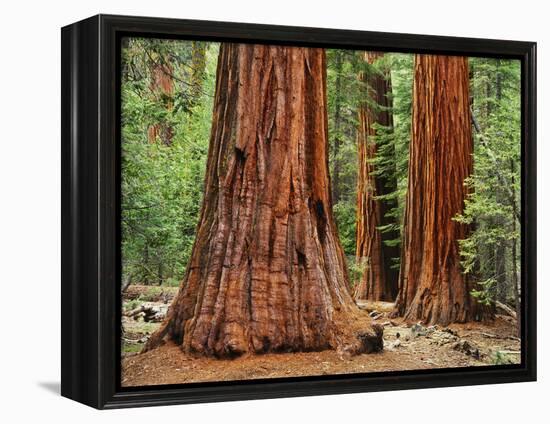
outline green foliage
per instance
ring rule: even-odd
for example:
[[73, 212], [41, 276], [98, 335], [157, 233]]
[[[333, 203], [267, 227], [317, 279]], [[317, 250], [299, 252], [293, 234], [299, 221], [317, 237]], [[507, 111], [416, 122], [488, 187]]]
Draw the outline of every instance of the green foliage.
[[339, 230], [339, 234], [340, 242], [344, 251], [348, 255], [355, 255], [356, 241], [356, 203], [354, 198], [353, 201], [341, 201], [334, 205], [333, 210], [337, 226]]
[[142, 301], [143, 300], [137, 299], [133, 299], [125, 302], [124, 301], [123, 308], [125, 311], [130, 311], [135, 309], [141, 305]]
[[123, 343], [122, 352], [124, 354], [134, 353], [138, 353], [142, 350], [143, 344], [137, 343], [129, 343], [125, 342]]
[[468, 238], [460, 241], [463, 269], [478, 286], [471, 294], [484, 304], [492, 304], [497, 300], [513, 304], [517, 295], [517, 272], [519, 268], [520, 226], [516, 216], [520, 202], [520, 63], [516, 60], [474, 58], [470, 60], [472, 73], [471, 92], [473, 103], [472, 110], [474, 122], [474, 174], [464, 182], [470, 187], [470, 194], [465, 203], [465, 211], [454, 219], [459, 222], [470, 225], [474, 229]]
[[480, 303], [484, 305], [491, 305], [494, 300], [492, 294], [497, 284], [497, 280], [493, 278], [489, 278], [486, 280], [477, 282], [478, 289], [473, 289], [470, 294]]
[[355, 255], [356, 202], [357, 161], [349, 158], [356, 158], [357, 154], [356, 140], [357, 114], [357, 105], [360, 100], [360, 82], [356, 76], [363, 65], [356, 52], [341, 50], [327, 50], [327, 86], [328, 108], [329, 142], [329, 162], [333, 187], [338, 192], [338, 197], [334, 199], [333, 211], [338, 229], [341, 243], [347, 256]]
[[[208, 148], [217, 55], [217, 45], [201, 45], [205, 62], [195, 59], [201, 68], [196, 72], [190, 67], [198, 46], [191, 42], [132, 38], [127, 41], [122, 53], [123, 61], [122, 90], [122, 246], [123, 278], [147, 284], [164, 284], [168, 279], [170, 286], [182, 278], [193, 245], [203, 192], [205, 165]], [[153, 83], [152, 63], [170, 63], [170, 73], [174, 86], [173, 99], [167, 99]], [[148, 140], [148, 132], [151, 126], [158, 124], [171, 126], [173, 134], [170, 143]]]
[[355, 256], [351, 256], [347, 258], [347, 261], [351, 287], [352, 289], [357, 282], [362, 281], [365, 274], [369, 267], [368, 258], [356, 258]]
[[[377, 198], [392, 205], [386, 213], [395, 219], [396, 224], [381, 226], [381, 232], [398, 234], [398, 238], [388, 239], [383, 242], [391, 246], [401, 245], [400, 234], [407, 184], [408, 151], [410, 140], [413, 62], [412, 55], [388, 53], [371, 65], [364, 60], [361, 52], [338, 50], [327, 50], [327, 87], [329, 127], [329, 160], [332, 184], [338, 183], [338, 199], [334, 203], [333, 209], [343, 250], [349, 258], [356, 253], [356, 198], [358, 166], [357, 157], [357, 143], [358, 109], [361, 103], [370, 100], [364, 93], [370, 88], [357, 77], [361, 73], [367, 74], [372, 73], [384, 76], [390, 75], [393, 94], [391, 99], [394, 125], [390, 127], [375, 126], [378, 134], [375, 140], [377, 146], [377, 157], [371, 161], [375, 164], [375, 175], [383, 175], [388, 181], [393, 180], [397, 182], [397, 190]], [[368, 103], [369, 107], [379, 110], [384, 106]], [[395, 267], [399, 268], [399, 258], [393, 258]], [[337, 162], [339, 173], [337, 180], [334, 173]]]
[[[374, 65], [374, 71], [381, 75], [390, 77], [392, 88], [391, 103], [391, 109], [393, 120], [393, 126], [385, 127], [375, 124], [377, 134], [374, 138], [377, 146], [377, 156], [370, 161], [374, 164], [374, 175], [383, 177], [388, 181], [396, 181], [396, 189], [385, 195], [375, 196], [378, 200], [386, 202], [390, 206], [386, 215], [392, 218], [395, 223], [378, 227], [382, 233], [394, 234], [398, 237], [383, 240], [385, 244], [391, 246], [401, 246], [401, 234], [408, 179], [408, 166], [411, 129], [412, 111], [413, 55], [392, 53], [384, 55], [383, 59], [378, 61]], [[398, 269], [400, 265], [400, 258], [392, 258], [393, 263], [392, 267]]]
[[168, 277], [165, 281], [164, 279], [164, 285], [170, 287], [179, 287], [180, 283], [180, 281], [176, 278], [172, 277]]
[[500, 351], [495, 351], [491, 358], [491, 360], [493, 365], [505, 365], [517, 363], [517, 362], [512, 359], [509, 354], [504, 353]]
[[[392, 86], [393, 119], [394, 123], [392, 139], [389, 142], [393, 144], [393, 149], [395, 153], [394, 164], [388, 172], [395, 172], [395, 177], [397, 180], [397, 190], [393, 195], [397, 200], [397, 208], [390, 212], [397, 218], [397, 222], [402, 223], [403, 219], [408, 180], [409, 149], [411, 134], [412, 110], [413, 74], [414, 70], [413, 61], [414, 56], [409, 54], [403, 54], [393, 53], [387, 56], [391, 59], [390, 67]], [[388, 148], [381, 150], [380, 161], [383, 165], [392, 159], [387, 157]]]

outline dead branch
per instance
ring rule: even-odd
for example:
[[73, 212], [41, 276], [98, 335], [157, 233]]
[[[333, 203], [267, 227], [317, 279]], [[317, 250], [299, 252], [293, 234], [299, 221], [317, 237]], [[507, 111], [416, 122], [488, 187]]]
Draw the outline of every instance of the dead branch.
[[495, 304], [496, 304], [496, 308], [507, 315], [508, 315], [517, 320], [517, 315], [515, 310], [507, 305], [499, 301], [496, 301]]

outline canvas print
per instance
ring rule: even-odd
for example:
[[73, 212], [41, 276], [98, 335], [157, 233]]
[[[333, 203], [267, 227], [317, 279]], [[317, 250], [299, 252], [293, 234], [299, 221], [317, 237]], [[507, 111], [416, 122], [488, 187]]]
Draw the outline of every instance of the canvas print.
[[503, 366], [521, 362], [521, 300], [520, 61], [508, 59], [313, 48], [289, 46], [128, 37], [121, 40], [121, 387], [127, 387], [431, 369]]

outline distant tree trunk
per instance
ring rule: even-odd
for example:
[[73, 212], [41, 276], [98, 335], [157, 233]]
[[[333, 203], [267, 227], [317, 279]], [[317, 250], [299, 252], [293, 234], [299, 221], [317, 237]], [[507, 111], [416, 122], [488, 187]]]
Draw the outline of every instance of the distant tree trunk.
[[[395, 201], [376, 199], [376, 196], [385, 195], [396, 190], [395, 172], [390, 175], [374, 175], [376, 166], [371, 162], [377, 156], [377, 125], [389, 128], [393, 127], [393, 119], [391, 109], [391, 81], [389, 72], [385, 75], [381, 73], [370, 72], [360, 74], [360, 78], [366, 85], [364, 100], [359, 108], [359, 125], [357, 133], [358, 159], [356, 236], [356, 258], [363, 263], [366, 268], [362, 278], [356, 286], [355, 298], [382, 301], [390, 301], [396, 298], [398, 286], [398, 271], [391, 267], [391, 259], [399, 256], [399, 247], [385, 245], [383, 240], [396, 239], [399, 235], [392, 231], [382, 233], [378, 227], [393, 224], [395, 220], [387, 216], [388, 211], [396, 206]], [[372, 66], [384, 53], [373, 52], [364, 52], [363, 59]]]
[[360, 340], [365, 351], [381, 349], [381, 328], [367, 326], [349, 292], [347, 275], [333, 217], [329, 184], [325, 52], [321, 49], [242, 44], [222, 44], [219, 55], [212, 129], [206, 174], [205, 192], [196, 240], [184, 280], [164, 324], [149, 340], [144, 350], [154, 348], [167, 336], [183, 346], [184, 351], [202, 355], [235, 356], [248, 352], [255, 353], [336, 348], [349, 343], [357, 347]]
[[342, 60], [342, 52], [338, 51], [336, 54], [336, 79], [335, 83], [334, 128], [333, 157], [333, 171], [331, 176], [332, 178], [332, 196], [333, 204], [339, 203], [340, 195], [340, 162], [339, 158], [340, 142], [341, 110], [341, 97], [342, 95], [341, 90], [342, 82], [341, 84]]
[[[517, 321], [517, 334], [521, 339], [521, 321], [522, 317], [521, 312], [521, 297], [517, 265], [517, 242], [515, 236], [512, 240], [512, 255], [511, 266], [513, 290]], [[515, 199], [516, 193], [515, 194], [514, 184], [515, 164], [512, 158], [510, 161], [510, 168], [512, 176], [512, 185], [513, 199]], [[514, 213], [512, 230], [515, 235], [517, 229], [516, 223], [517, 207], [515, 200], [512, 204]]]
[[192, 44], [190, 86], [190, 98], [189, 102], [190, 108], [194, 107], [200, 100], [203, 90], [203, 84], [206, 66], [206, 54], [207, 42], [193, 41]]
[[471, 174], [473, 166], [472, 157], [473, 149], [469, 103], [468, 61], [465, 57], [430, 55], [416, 55], [413, 97], [413, 124], [410, 151], [408, 187], [404, 225], [404, 235], [403, 252], [400, 273], [400, 290], [396, 304], [396, 313], [408, 320], [420, 320], [427, 323], [446, 325], [453, 322], [465, 322], [477, 318], [477, 308], [470, 294], [470, 286], [461, 269], [458, 240], [465, 239], [469, 235], [470, 227], [452, 220], [458, 213], [462, 213], [467, 192], [464, 180]]
[[158, 259], [157, 272], [157, 277], [159, 287], [163, 282], [163, 264], [162, 259], [160, 256]]
[[143, 284], [145, 285], [149, 285], [150, 283], [150, 278], [148, 269], [149, 265], [149, 245], [147, 242], [144, 247], [143, 261], [143, 265], [145, 269], [145, 271], [143, 279]]
[[495, 300], [498, 300], [504, 303], [509, 303], [508, 296], [507, 282], [506, 267], [506, 245], [504, 239], [497, 242], [495, 250], [495, 275], [497, 283], [496, 293]]
[[[506, 264], [507, 240], [501, 239], [496, 242], [494, 261], [495, 263], [495, 274], [497, 283], [496, 292], [496, 299], [497, 299], [504, 303], [508, 303], [508, 295], [509, 291], [507, 285]], [[502, 99], [502, 74], [498, 70], [496, 75], [495, 90], [496, 107], [500, 109], [500, 103]], [[500, 187], [496, 187], [496, 197], [497, 203], [506, 203], [506, 198]], [[497, 227], [503, 228], [506, 224], [504, 219], [499, 218], [497, 222]], [[497, 311], [493, 308], [493, 312]]]
[[[174, 82], [172, 77], [173, 73], [172, 67], [169, 63], [164, 61], [160, 57], [151, 59], [150, 66], [151, 78], [150, 85], [150, 90], [157, 102], [161, 102], [167, 110], [172, 110], [173, 106]], [[169, 123], [163, 122], [158, 122], [149, 126], [148, 131], [148, 139], [149, 143], [155, 143], [160, 140], [164, 145], [171, 145], [173, 136], [173, 128]]]

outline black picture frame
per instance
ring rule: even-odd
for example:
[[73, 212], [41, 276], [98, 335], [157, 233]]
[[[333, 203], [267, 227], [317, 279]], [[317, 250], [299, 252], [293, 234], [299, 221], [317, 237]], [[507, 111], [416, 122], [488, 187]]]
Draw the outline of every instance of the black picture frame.
[[[420, 388], [536, 381], [536, 42], [526, 42], [265, 25], [105, 15], [98, 15], [62, 28], [62, 110], [62, 188], [62, 363], [61, 394], [97, 409], [268, 398]], [[127, 388], [120, 387], [120, 201], [120, 41], [122, 36], [141, 36], [167, 38], [280, 44], [400, 52], [449, 54], [520, 59], [521, 63], [522, 181], [521, 217], [522, 256], [521, 267], [522, 336], [521, 365], [512, 365], [294, 378]]]

